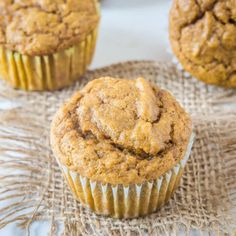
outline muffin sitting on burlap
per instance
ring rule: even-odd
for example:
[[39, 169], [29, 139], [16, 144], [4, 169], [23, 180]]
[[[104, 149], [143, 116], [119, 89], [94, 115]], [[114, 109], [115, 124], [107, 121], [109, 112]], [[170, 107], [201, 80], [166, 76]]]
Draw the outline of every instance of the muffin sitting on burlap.
[[141, 78], [135, 80], [117, 79], [106, 77], [88, 83], [85, 88], [75, 94], [72, 99], [59, 110], [53, 120], [51, 128], [51, 142], [54, 153], [74, 194], [79, 201], [93, 209], [96, 213], [121, 218], [132, 218], [154, 212], [169, 199], [178, 185], [184, 167], [188, 158], [192, 142], [191, 135], [192, 129], [190, 117], [178, 103], [170, 93], [153, 85]]
[[209, 84], [213, 84], [226, 87], [236, 87], [236, 5], [236, 1], [228, 0], [221, 1], [219, 0], [174, 0], [170, 14], [170, 39], [173, 51], [186, 71], [190, 72], [195, 77]]

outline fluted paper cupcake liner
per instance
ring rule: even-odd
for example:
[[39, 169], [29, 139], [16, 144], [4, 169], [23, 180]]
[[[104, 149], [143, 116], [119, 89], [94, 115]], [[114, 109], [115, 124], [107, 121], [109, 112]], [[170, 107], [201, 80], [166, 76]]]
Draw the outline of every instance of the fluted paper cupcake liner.
[[85, 71], [92, 59], [96, 42], [97, 28], [92, 33], [87, 36], [85, 40], [74, 46], [51, 55], [35, 56], [29, 56], [14, 52], [1, 46], [0, 49], [0, 77], [16, 88], [27, 90], [55, 90], [69, 85], [79, 78]]
[[156, 211], [169, 200], [175, 190], [178, 186], [186, 163], [189, 158], [194, 138], [194, 135], [192, 135], [186, 151], [185, 156], [177, 165], [162, 176], [155, 180], [145, 182], [141, 184], [134, 184], [124, 185], [120, 184], [116, 185], [107, 184], [103, 184], [99, 182], [93, 181], [86, 177], [84, 177], [61, 164], [59, 160], [57, 160], [67, 182], [75, 198], [80, 201], [83, 205], [88, 207], [96, 213], [102, 215], [110, 216], [116, 218], [133, 218], [146, 215]]

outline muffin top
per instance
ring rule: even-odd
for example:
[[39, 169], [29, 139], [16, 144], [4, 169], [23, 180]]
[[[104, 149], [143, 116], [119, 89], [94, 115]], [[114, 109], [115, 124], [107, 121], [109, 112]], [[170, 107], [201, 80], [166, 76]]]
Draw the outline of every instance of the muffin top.
[[229, 87], [236, 87], [236, 1], [230, 0], [174, 0], [170, 14], [170, 38], [173, 50], [177, 57], [180, 61], [184, 68], [194, 76], [210, 84], [214, 84]]
[[134, 80], [120, 79], [116, 79], [108, 77], [104, 77], [90, 82], [59, 110], [53, 120], [51, 128], [51, 142], [54, 153], [62, 164], [84, 176], [96, 181], [113, 184], [122, 184], [141, 183], [148, 180], [156, 179], [173, 167], [183, 158], [190, 138], [192, 127], [190, 117], [180, 106], [170, 93], [151, 84], [142, 78]]
[[95, 0], [16, 0], [0, 0], [0, 44], [9, 49], [15, 51], [28, 55], [41, 55], [50, 54], [69, 47], [82, 40], [95, 28], [99, 21], [99, 17]]

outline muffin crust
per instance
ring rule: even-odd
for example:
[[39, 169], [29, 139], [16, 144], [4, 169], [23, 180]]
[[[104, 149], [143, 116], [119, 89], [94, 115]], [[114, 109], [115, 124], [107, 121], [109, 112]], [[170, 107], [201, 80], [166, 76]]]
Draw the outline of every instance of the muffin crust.
[[206, 82], [206, 83], [218, 85], [226, 87], [236, 87], [236, 1], [232, 0], [174, 0], [170, 14], [170, 39], [173, 51], [185, 69], [197, 78]]
[[13, 51], [16, 51], [26, 55], [44, 55], [49, 54], [68, 48], [76, 43], [81, 41], [95, 28], [98, 23], [99, 19], [98, 13], [96, 7], [95, 0], [16, 0], [0, 0], [0, 44]]
[[190, 118], [187, 113], [183, 110], [170, 93], [151, 84], [142, 78], [134, 80], [116, 79], [108, 77], [104, 77], [90, 82], [80, 91], [75, 94], [72, 99], [61, 108], [56, 115], [53, 120], [51, 128], [51, 142], [54, 153], [62, 164], [84, 176], [96, 181], [113, 184], [123, 184], [142, 183], [148, 180], [156, 179], [173, 167], [183, 158], [190, 138], [192, 126]]

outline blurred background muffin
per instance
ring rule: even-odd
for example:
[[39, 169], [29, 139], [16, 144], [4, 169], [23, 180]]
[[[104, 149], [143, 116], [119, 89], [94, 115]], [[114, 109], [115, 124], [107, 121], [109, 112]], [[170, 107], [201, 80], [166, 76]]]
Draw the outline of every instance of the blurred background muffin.
[[171, 9], [169, 19], [169, 29], [170, 39], [173, 51], [186, 71], [190, 72], [195, 77], [209, 84], [213, 84], [226, 87], [236, 87], [236, 1], [228, 0], [223, 1], [217, 0], [174, 0]]
[[27, 1], [23, 0], [17, 1], [12, 1], [4, 0], [0, 2], [0, 76], [14, 87], [29, 90], [52, 90], [62, 88], [69, 85], [80, 77], [85, 71], [92, 58], [95, 46], [97, 30], [99, 19], [98, 5], [96, 0], [70, 0], [66, 1], [58, 0], [35, 0]]

